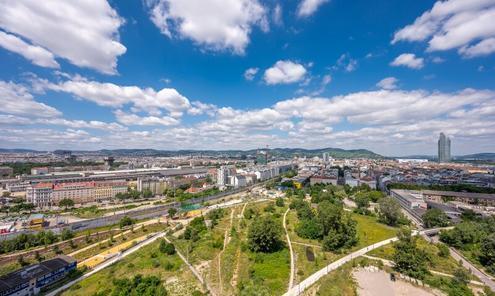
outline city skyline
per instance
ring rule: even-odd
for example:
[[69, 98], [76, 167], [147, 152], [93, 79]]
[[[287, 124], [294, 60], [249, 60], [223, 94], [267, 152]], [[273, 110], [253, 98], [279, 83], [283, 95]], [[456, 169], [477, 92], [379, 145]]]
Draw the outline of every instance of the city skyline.
[[[202, 150], [254, 149], [264, 147], [368, 149], [385, 156], [435, 155], [438, 133], [445, 132], [456, 144], [452, 148], [452, 155], [495, 151], [494, 26], [489, 25], [495, 10], [495, 1], [473, 1], [469, 6], [458, 0], [390, 3], [379, 3], [335, 1], [279, 1], [233, 0], [228, 1], [162, 0], [119, 2], [102, 0], [91, 2], [48, 2], [42, 5], [31, 1], [6, 2], [0, 12], [0, 99], [0, 148], [93, 150], [127, 148], [151, 148], [165, 150], [195, 149]], [[204, 12], [217, 21], [212, 23], [205, 21]], [[460, 34], [464, 25], [473, 28], [466, 34]]]

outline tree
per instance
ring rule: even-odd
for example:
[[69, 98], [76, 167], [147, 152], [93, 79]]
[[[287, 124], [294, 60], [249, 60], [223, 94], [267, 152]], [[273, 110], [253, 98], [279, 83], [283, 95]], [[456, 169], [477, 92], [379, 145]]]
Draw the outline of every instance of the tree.
[[69, 229], [66, 228], [65, 230], [64, 228], [61, 234], [61, 240], [68, 240], [73, 238], [74, 237], [74, 233]]
[[184, 232], [184, 238], [187, 240], [197, 241], [200, 237], [200, 234], [207, 230], [206, 223], [205, 225], [204, 217], [200, 216], [202, 217], [197, 217], [192, 220], [189, 224]]
[[170, 218], [172, 218], [177, 214], [178, 210], [175, 208], [169, 208], [168, 210], [168, 214]]
[[34, 254], [36, 260], [39, 262], [43, 261], [43, 258], [40, 254], [38, 250], [36, 250], [35, 252], [35, 256]]
[[284, 206], [284, 201], [283, 199], [279, 197], [278, 199], [277, 197], [275, 204], [277, 205], [275, 206], [282, 207]]
[[25, 261], [23, 255], [19, 255], [21, 256], [18, 256], [17, 261], [20, 266], [23, 267], [27, 265], [29, 265], [29, 263]]
[[123, 219], [122, 217], [119, 223], [120, 228], [123, 228], [130, 225], [134, 224], [134, 220], [128, 216], [124, 216]]
[[463, 222], [456, 225], [454, 229], [450, 230], [442, 231], [440, 234], [440, 240], [445, 243], [456, 248], [465, 248], [467, 245], [480, 242], [484, 235], [481, 225], [475, 222], [468, 221], [470, 222]]
[[143, 277], [142, 275], [138, 274], [131, 279], [127, 278], [121, 279], [117, 279], [113, 281], [114, 287], [110, 296], [131, 295], [154, 296], [165, 296], [168, 294], [161, 281], [157, 276], [147, 276]]
[[481, 243], [480, 250], [479, 258], [482, 265], [487, 267], [491, 272], [495, 272], [495, 234], [490, 234], [490, 235], [483, 239]]
[[357, 193], [354, 199], [355, 202], [358, 209], [361, 210], [367, 210], [370, 204], [370, 201], [367, 195], [367, 194], [360, 192], [358, 193]]
[[65, 198], [59, 201], [59, 207], [64, 207], [66, 211], [68, 209], [66, 208], [73, 207], [75, 203], [74, 202], [73, 200], [68, 198]]
[[443, 227], [447, 226], [449, 225], [449, 221], [447, 216], [444, 212], [439, 209], [435, 208], [431, 209], [429, 209], [423, 214], [422, 219], [424, 224], [426, 228]]
[[261, 218], [254, 221], [251, 225], [248, 231], [248, 246], [252, 252], [261, 252], [268, 253], [276, 251], [281, 247], [282, 243], [280, 239], [281, 232], [281, 226], [278, 224], [270, 217], [265, 216]]
[[399, 240], [394, 244], [394, 251], [393, 260], [395, 264], [395, 269], [399, 272], [415, 278], [422, 279], [428, 274], [427, 264], [428, 256], [426, 252], [418, 248], [416, 244], [417, 238], [411, 235], [411, 230], [407, 228], [402, 228], [398, 235]]
[[303, 220], [296, 226], [296, 231], [299, 236], [303, 238], [314, 239], [319, 239], [324, 236], [323, 235], [323, 229], [321, 225], [314, 219], [305, 219], [307, 220]]
[[166, 240], [162, 239], [160, 242], [159, 248], [160, 252], [161, 252], [168, 255], [172, 255], [176, 253], [175, 247], [172, 243], [168, 243]]
[[120, 200], [124, 200], [129, 198], [129, 195], [126, 193], [124, 193], [120, 192], [116, 194], [115, 197]]
[[404, 224], [405, 218], [402, 214], [400, 204], [394, 199], [390, 197], [386, 197], [379, 200], [379, 219], [381, 222], [391, 226], [396, 226], [400, 224]]
[[438, 255], [439, 256], [445, 258], [447, 258], [450, 254], [450, 249], [444, 244], [438, 244], [437, 246], [439, 250]]
[[349, 214], [343, 214], [340, 218], [340, 220], [338, 224], [328, 232], [323, 241], [323, 246], [324, 250], [330, 251], [334, 251], [338, 250], [342, 248], [348, 248], [354, 245], [358, 242], [357, 231], [357, 222], [351, 218]]
[[143, 197], [143, 198], [147, 199], [153, 197], [153, 194], [151, 190], [147, 189], [145, 189], [145, 191], [144, 189], [142, 193]]

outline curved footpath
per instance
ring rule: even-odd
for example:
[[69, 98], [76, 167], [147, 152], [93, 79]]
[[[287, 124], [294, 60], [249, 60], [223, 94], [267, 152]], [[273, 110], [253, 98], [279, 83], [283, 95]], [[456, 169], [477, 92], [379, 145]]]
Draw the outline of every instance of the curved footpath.
[[[343, 257], [336, 261], [330, 264], [318, 271], [314, 273], [304, 280], [287, 291], [283, 296], [294, 296], [299, 295], [308, 288], [314, 284], [320, 279], [324, 276], [331, 272], [335, 270], [346, 263], [351, 261], [354, 259], [366, 254], [370, 251], [378, 248], [398, 240], [397, 236], [389, 239], [370, 245]], [[411, 235], [425, 234], [436, 233], [443, 229], [449, 229], [447, 228], [437, 228], [421, 231], [414, 231]]]
[[283, 226], [285, 231], [288, 244], [290, 252], [290, 259], [291, 257], [290, 264], [290, 276], [288, 288], [290, 291], [292, 288], [294, 283], [295, 263], [294, 254], [289, 234], [287, 230], [286, 223], [286, 217], [288, 213], [290, 210], [290, 208], [288, 208], [283, 217]]

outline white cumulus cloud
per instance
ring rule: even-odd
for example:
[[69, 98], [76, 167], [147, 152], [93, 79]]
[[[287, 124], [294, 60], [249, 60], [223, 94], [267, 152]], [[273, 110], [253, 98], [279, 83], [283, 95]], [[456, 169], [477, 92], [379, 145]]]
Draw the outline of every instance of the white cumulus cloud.
[[17, 53], [21, 55], [25, 58], [29, 60], [34, 64], [42, 67], [55, 68], [60, 68], [59, 64], [56, 62], [53, 54], [45, 49], [39, 46], [34, 46], [29, 44], [25, 42], [21, 39], [11, 34], [0, 31], [0, 46], [10, 51]]
[[244, 78], [247, 80], [252, 81], [255, 77], [259, 70], [259, 68], [248, 68], [244, 73]]
[[61, 115], [61, 112], [54, 108], [43, 103], [35, 101], [34, 98], [25, 87], [11, 82], [0, 81], [0, 112], [5, 113], [19, 115], [33, 115], [37, 117], [53, 117]]
[[275, 65], [265, 71], [264, 75], [264, 79], [266, 83], [270, 85], [279, 84], [288, 84], [298, 82], [304, 79], [307, 72], [306, 68], [301, 64], [293, 62], [289, 60], [283, 61], [276, 61]]
[[320, 6], [327, 2], [329, 2], [329, 0], [302, 0], [299, 5], [298, 7], [297, 14], [299, 17], [307, 17], [315, 13]]
[[[37, 58], [41, 54], [44, 58], [43, 66], [53, 67], [55, 63], [53, 56], [66, 59], [75, 66], [91, 68], [107, 74], [116, 74], [117, 58], [126, 52], [126, 47], [119, 42], [118, 28], [125, 22], [109, 4], [106, 0], [92, 0], [70, 1], [46, 0], [41, 1], [21, 0], [12, 1], [6, 0], [0, 0], [0, 28], [11, 34], [19, 36], [31, 42], [30, 46], [44, 49], [53, 55], [49, 56], [46, 52], [40, 53], [38, 48]], [[40, 59], [34, 59], [33, 54], [26, 54], [31, 50], [27, 44], [21, 44], [18, 39], [16, 45], [11, 45], [17, 41], [10, 38], [10, 50], [19, 53], [40, 66]]]
[[391, 63], [392, 66], [404, 66], [413, 69], [419, 69], [423, 68], [424, 64], [424, 59], [422, 58], [416, 57], [415, 54], [410, 53], [406, 53], [400, 55], [394, 59]]
[[383, 79], [376, 84], [377, 87], [388, 90], [396, 89], [397, 87], [398, 79], [394, 77], [387, 77]]
[[495, 17], [495, 0], [448, 0], [446, 1], [437, 1], [431, 10], [425, 12], [411, 24], [406, 26], [395, 33], [392, 43], [403, 41], [428, 41], [428, 51], [441, 51], [453, 49], [458, 49], [459, 53], [468, 58], [487, 55], [495, 52], [495, 47], [493, 39], [495, 36], [495, 26], [492, 24]]
[[236, 54], [244, 54], [246, 48], [250, 40], [250, 34], [254, 26], [260, 26], [263, 31], [268, 30], [267, 9], [257, 0], [151, 0], [147, 2], [150, 7], [150, 16], [153, 23], [160, 29], [161, 33], [171, 38], [175, 36], [190, 39], [201, 46], [207, 49], [217, 51], [222, 51], [229, 50]]

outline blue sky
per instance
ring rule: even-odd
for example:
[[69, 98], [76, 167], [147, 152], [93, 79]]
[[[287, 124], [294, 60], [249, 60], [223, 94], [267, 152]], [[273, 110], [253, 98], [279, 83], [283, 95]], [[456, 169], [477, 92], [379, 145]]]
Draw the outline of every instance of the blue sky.
[[247, 0], [37, 1], [6, 1], [0, 14], [0, 138], [0, 148], [60, 149], [143, 148], [172, 149], [249, 149], [266, 146], [316, 148], [326, 147], [365, 148], [387, 155], [435, 154], [437, 135], [442, 131], [452, 137], [453, 154], [495, 151], [495, 27], [491, 22], [495, 16], [495, 0], [459, 0], [437, 1]]

